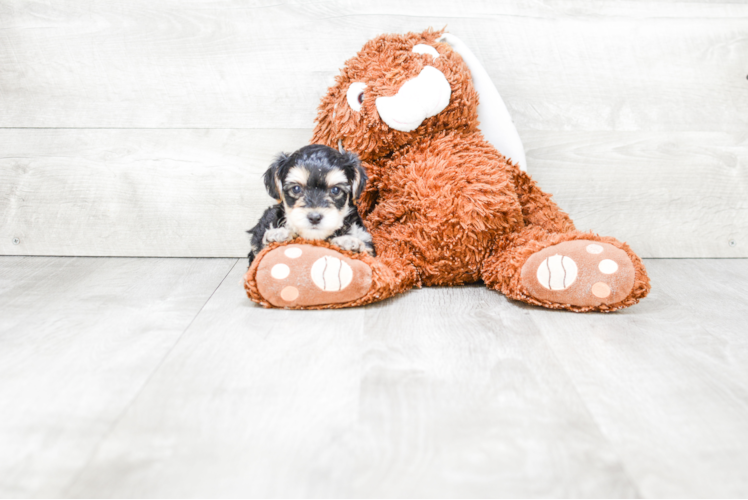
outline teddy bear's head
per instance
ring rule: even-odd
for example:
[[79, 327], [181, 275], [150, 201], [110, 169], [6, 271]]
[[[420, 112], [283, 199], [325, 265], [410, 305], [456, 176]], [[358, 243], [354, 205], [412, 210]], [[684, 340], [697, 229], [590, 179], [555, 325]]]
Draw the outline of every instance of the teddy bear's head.
[[348, 61], [320, 104], [312, 142], [345, 149], [356, 153], [364, 160], [374, 160], [410, 143], [418, 136], [434, 134], [444, 130], [457, 128], [474, 129], [478, 126], [478, 95], [472, 84], [469, 70], [459, 54], [448, 45], [437, 41], [443, 32], [429, 29], [422, 33], [410, 33], [403, 35], [382, 35], [367, 42], [359, 53]]

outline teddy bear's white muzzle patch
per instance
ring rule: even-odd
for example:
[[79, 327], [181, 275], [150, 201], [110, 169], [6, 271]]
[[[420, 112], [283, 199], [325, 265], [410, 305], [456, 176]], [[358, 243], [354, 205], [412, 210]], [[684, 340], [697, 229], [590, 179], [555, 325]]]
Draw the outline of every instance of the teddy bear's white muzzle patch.
[[446, 108], [449, 103], [451, 95], [451, 86], [442, 72], [432, 66], [425, 66], [417, 77], [407, 81], [394, 96], [376, 98], [376, 108], [381, 118], [389, 127], [399, 131], [408, 132], [415, 130], [424, 120], [437, 114]]

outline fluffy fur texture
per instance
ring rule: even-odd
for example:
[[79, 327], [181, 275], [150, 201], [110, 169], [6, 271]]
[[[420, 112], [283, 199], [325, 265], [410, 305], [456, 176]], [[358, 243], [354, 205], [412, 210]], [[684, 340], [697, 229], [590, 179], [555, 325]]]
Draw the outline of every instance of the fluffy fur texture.
[[270, 243], [289, 241], [297, 237], [313, 240], [328, 240], [343, 250], [375, 254], [371, 236], [365, 228], [354, 204], [363, 191], [367, 178], [356, 155], [352, 153], [341, 153], [324, 145], [311, 145], [302, 148], [290, 155], [282, 153], [263, 175], [268, 194], [280, 202], [265, 211], [257, 224], [249, 230], [251, 247], [248, 257], [250, 266], [258, 253]]
[[[372, 268], [372, 286], [364, 296], [348, 303], [323, 305], [315, 308], [354, 306], [374, 302], [421, 285], [457, 285], [483, 280], [487, 286], [517, 300], [545, 307], [578, 311], [612, 311], [634, 304], [649, 292], [649, 280], [640, 259], [628, 246], [614, 239], [576, 231], [573, 222], [528, 175], [517, 168], [486, 141], [478, 129], [477, 108], [478, 96], [471, 83], [470, 73], [460, 56], [447, 45], [436, 41], [442, 32], [429, 30], [405, 35], [382, 35], [368, 42], [356, 56], [349, 60], [321, 103], [312, 142], [335, 147], [339, 144], [362, 158], [369, 180], [359, 202], [359, 211], [374, 240], [378, 256], [346, 255], [364, 261]], [[634, 287], [620, 302], [591, 307], [562, 302], [541, 301], [528, 294], [520, 279], [522, 267], [531, 255], [547, 247], [570, 240], [588, 240], [608, 243], [625, 251], [635, 268]], [[426, 119], [411, 133], [390, 128], [379, 116], [376, 103], [378, 97], [395, 96], [404, 83], [417, 77], [427, 65], [439, 70], [451, 85], [451, 101], [440, 113]], [[245, 287], [251, 300], [270, 306], [256, 289], [256, 264], [247, 272]], [[413, 51], [416, 45], [432, 46], [440, 56], [435, 58], [429, 51]], [[351, 107], [351, 87], [361, 108], [357, 111]], [[271, 244], [258, 258], [276, 246]], [[316, 245], [330, 246], [323, 242], [312, 242]]]

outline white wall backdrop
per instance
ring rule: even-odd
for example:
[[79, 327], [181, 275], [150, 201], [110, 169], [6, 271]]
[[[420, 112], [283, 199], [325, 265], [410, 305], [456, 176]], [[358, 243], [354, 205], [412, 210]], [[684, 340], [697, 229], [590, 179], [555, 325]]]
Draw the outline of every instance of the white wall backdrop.
[[467, 42], [486, 67], [509, 108], [527, 150], [528, 170], [582, 228], [627, 240], [643, 257], [748, 257], [748, 2], [599, 0], [485, 1], [434, 0], [330, 1], [130, 0], [126, 2], [0, 0], [0, 255], [244, 256], [249, 246], [244, 233], [272, 200], [263, 191], [261, 175], [277, 151], [297, 149], [309, 140], [317, 103], [342, 64], [368, 39], [380, 33], [416, 31], [443, 26]]

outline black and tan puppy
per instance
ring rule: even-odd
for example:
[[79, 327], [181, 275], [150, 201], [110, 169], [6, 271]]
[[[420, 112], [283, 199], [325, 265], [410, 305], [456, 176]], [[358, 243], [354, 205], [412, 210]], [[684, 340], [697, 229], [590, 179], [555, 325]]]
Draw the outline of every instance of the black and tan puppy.
[[326, 240], [343, 249], [356, 252], [375, 253], [370, 234], [366, 231], [356, 208], [355, 203], [364, 188], [367, 178], [358, 158], [354, 153], [339, 152], [327, 146], [314, 144], [304, 147], [290, 155], [282, 153], [264, 174], [264, 181], [268, 194], [280, 202], [266, 210], [256, 226], [249, 230], [251, 242], [251, 250], [248, 256], [250, 265], [256, 256], [268, 243], [286, 241], [297, 237]]

